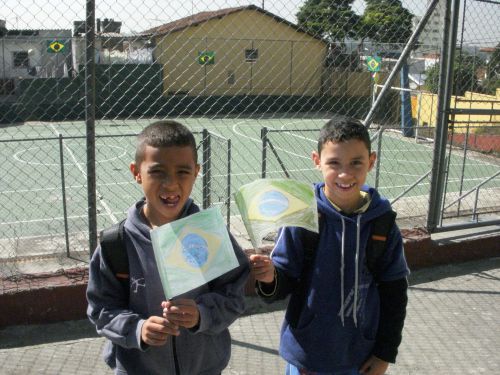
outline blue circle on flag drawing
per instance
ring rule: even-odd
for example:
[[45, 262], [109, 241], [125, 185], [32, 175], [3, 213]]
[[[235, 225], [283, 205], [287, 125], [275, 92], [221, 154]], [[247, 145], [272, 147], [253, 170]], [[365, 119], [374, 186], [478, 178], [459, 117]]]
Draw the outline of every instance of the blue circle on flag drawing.
[[261, 196], [258, 208], [261, 215], [265, 216], [270, 217], [278, 216], [289, 208], [289, 202], [287, 197], [283, 193], [274, 190], [266, 192]]
[[208, 258], [208, 247], [207, 243], [204, 238], [198, 235], [194, 234], [188, 234], [181, 240], [182, 246], [182, 253], [185, 260], [191, 266], [199, 268], [203, 266], [206, 262]]

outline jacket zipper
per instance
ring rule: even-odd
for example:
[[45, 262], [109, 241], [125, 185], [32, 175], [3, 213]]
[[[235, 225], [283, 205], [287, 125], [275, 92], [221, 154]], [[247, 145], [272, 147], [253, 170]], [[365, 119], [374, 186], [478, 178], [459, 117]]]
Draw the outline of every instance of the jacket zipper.
[[174, 336], [172, 336], [172, 340], [173, 356], [174, 361], [175, 373], [176, 375], [180, 375], [180, 372], [178, 360], [176, 350], [176, 337]]

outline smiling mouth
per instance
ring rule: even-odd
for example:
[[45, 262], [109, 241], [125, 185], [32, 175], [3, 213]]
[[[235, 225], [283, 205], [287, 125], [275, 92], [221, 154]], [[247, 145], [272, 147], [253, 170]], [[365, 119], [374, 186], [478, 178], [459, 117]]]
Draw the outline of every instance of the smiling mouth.
[[336, 186], [340, 188], [341, 189], [346, 190], [351, 188], [355, 186], [355, 183], [348, 184], [344, 184], [336, 183]]
[[160, 199], [165, 205], [173, 207], [177, 205], [178, 204], [180, 200], [180, 196], [178, 195], [160, 195]]

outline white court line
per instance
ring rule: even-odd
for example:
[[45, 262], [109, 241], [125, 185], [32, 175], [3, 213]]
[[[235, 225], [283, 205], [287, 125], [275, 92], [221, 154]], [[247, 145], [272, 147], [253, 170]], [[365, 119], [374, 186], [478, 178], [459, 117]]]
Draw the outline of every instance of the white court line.
[[[25, 220], [21, 220], [9, 222], [0, 222], [0, 225], [10, 225], [25, 224], [43, 222], [47, 222], [60, 220], [64, 220], [64, 217], [60, 216], [56, 217], [39, 219]], [[73, 216], [68, 216], [67, 219], [86, 219], [88, 215], [71, 215]], [[96, 215], [99, 217], [103, 217], [107, 215], [108, 214], [102, 214], [100, 213]], [[47, 235], [51, 237], [51, 234]], [[15, 237], [18, 238], [22, 238], [20, 237]]]
[[[242, 133], [237, 130], [238, 126], [246, 122], [246, 120], [245, 120], [238, 122], [232, 126], [232, 129], [235, 134], [241, 137], [243, 137], [251, 140], [257, 143], [261, 143], [263, 141], [259, 138], [255, 138], [250, 136], [248, 136]], [[291, 152], [280, 147], [275, 147], [275, 149], [279, 150], [296, 157], [305, 159], [309, 160], [311, 158]], [[275, 128], [268, 126], [267, 127], [274, 130], [275, 130]], [[258, 124], [261, 128], [262, 128], [262, 125]]]
[[[81, 164], [80, 164], [75, 156], [69, 147], [63, 142], [64, 147], [69, 153], [74, 162], [77, 167], [81, 172], [86, 179], [87, 175], [86, 171]], [[111, 209], [107, 204], [102, 198], [99, 198], [99, 201], [102, 206], [109, 216], [113, 223], [117, 223], [119, 221], [118, 220], [114, 214], [113, 214]], [[60, 136], [57, 130], [52, 123], [50, 126], [53, 130], [56, 136]], [[102, 193], [101, 195], [97, 189], [96, 190], [96, 196], [98, 197], [102, 197]]]
[[[0, 191], [0, 194], [6, 194], [25, 193], [38, 192], [42, 191], [45, 192], [49, 191], [60, 190], [60, 187], [46, 187], [48, 188], [30, 189], [12, 190]], [[124, 181], [126, 182], [122, 182], [104, 183], [98, 184], [98, 187], [109, 186], [111, 186], [130, 185], [135, 183], [132, 181]], [[70, 185], [65, 187], [67, 188], [65, 189], [80, 189], [84, 187], [86, 187], [86, 185]]]
[[[16, 238], [6, 237], [0, 238], [0, 240], [16, 240], [14, 241], [21, 240], [39, 239], [46, 238], [51, 238], [60, 236], [61, 237], [65, 235], [64, 231], [61, 233], [42, 234], [40, 235], [27, 236], [15, 237]], [[74, 232], [68, 232], [68, 235], [74, 235], [83, 234], [87, 236], [88, 235], [87, 233], [89, 232], [76, 231]]]
[[[231, 173], [231, 176], [242, 176], [261, 175], [261, 172], [244, 172], [240, 173]], [[293, 172], [307, 172], [316, 171], [316, 169], [314, 168], [304, 168], [300, 169], [288, 169], [288, 171]], [[280, 170], [274, 170], [272, 171], [267, 171], [268, 174], [278, 173], [282, 173], [284, 171]], [[218, 174], [213, 176], [214, 177], [227, 177], [227, 175], [222, 174]]]
[[[394, 140], [410, 144], [415, 145], [413, 138], [403, 137], [399, 137], [391, 134], [387, 135], [387, 132], [384, 132], [384, 136], [394, 139]], [[478, 157], [468, 155], [467, 158], [469, 160], [473, 160], [481, 164], [478, 165], [484, 165], [498, 167], [498, 165], [488, 161], [485, 161]], [[459, 149], [452, 149], [452, 155], [458, 158], [463, 158], [463, 150]], [[432, 152], [434, 149], [434, 147], [428, 144], [422, 144], [416, 143], [421, 147], [430, 149]], [[403, 148], [402, 152], [413, 151], [411, 152], [417, 151], [421, 151], [417, 149], [413, 150], [404, 150]], [[447, 156], [449, 152], [449, 145], [447, 144], [446, 151]], [[468, 166], [476, 166], [475, 164]], [[470, 150], [473, 152], [475, 150]], [[459, 165], [461, 164], [456, 164]]]
[[[46, 222], [58, 220], [64, 220], [64, 217], [54, 217], [50, 218], [37, 219], [27, 220], [21, 220], [9, 222], [1, 222], [0, 225], [8, 225], [25, 224], [42, 222]], [[71, 219], [78, 219], [85, 218], [88, 216], [84, 215], [77, 215], [73, 216], [69, 216], [66, 218]]]

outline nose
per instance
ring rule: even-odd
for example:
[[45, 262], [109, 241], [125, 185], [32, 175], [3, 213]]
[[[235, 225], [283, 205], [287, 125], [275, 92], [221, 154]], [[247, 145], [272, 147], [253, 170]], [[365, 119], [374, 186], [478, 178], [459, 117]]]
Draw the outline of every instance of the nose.
[[167, 187], [172, 186], [176, 184], [176, 181], [175, 176], [170, 175], [166, 175], [162, 180], [161, 182], [162, 186]]
[[338, 172], [338, 176], [342, 178], [343, 177], [350, 177], [352, 175], [350, 169], [347, 167], [342, 167]]

